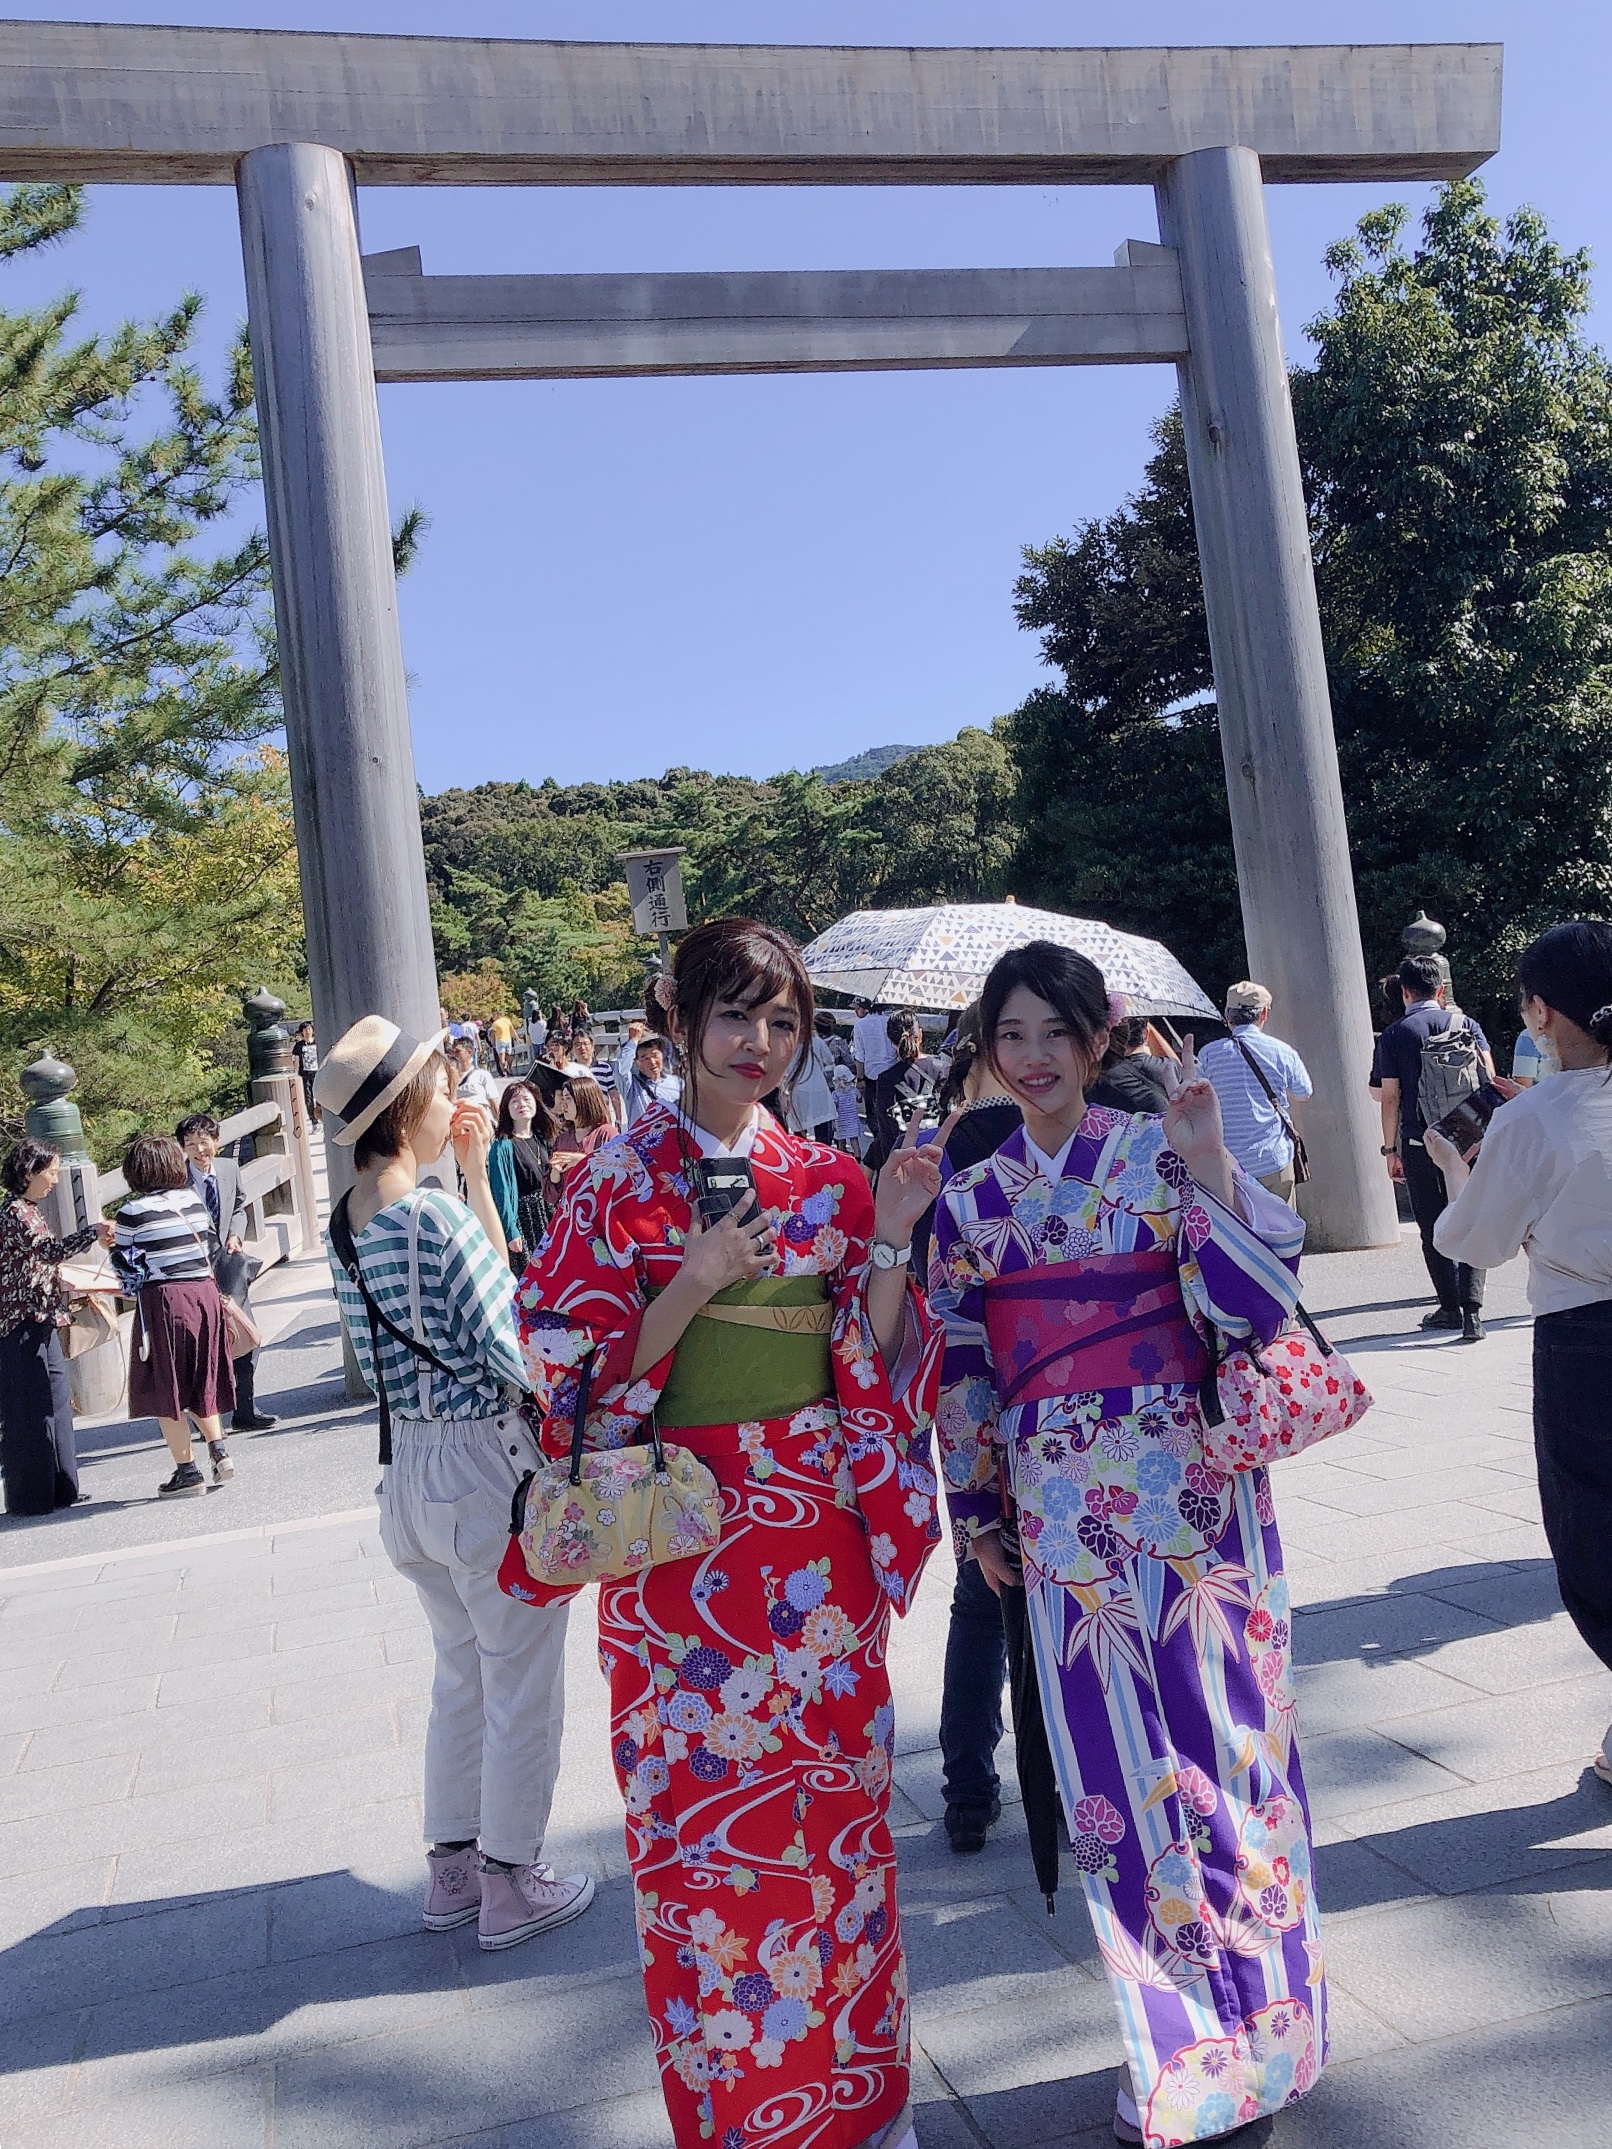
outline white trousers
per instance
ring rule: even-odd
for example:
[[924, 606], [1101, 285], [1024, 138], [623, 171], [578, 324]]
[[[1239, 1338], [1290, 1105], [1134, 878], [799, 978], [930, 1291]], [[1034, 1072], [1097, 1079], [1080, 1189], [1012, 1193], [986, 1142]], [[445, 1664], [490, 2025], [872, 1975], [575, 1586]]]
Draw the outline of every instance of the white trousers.
[[534, 1861], [544, 1839], [560, 1757], [567, 1605], [540, 1609], [503, 1594], [496, 1575], [508, 1541], [511, 1500], [518, 1479], [541, 1461], [532, 1433], [513, 1411], [481, 1420], [393, 1420], [393, 1464], [382, 1476], [379, 1531], [390, 1562], [415, 1585], [435, 1640], [435, 1670], [425, 1748], [424, 1824], [428, 1842], [478, 1839], [486, 1855], [512, 1864]]

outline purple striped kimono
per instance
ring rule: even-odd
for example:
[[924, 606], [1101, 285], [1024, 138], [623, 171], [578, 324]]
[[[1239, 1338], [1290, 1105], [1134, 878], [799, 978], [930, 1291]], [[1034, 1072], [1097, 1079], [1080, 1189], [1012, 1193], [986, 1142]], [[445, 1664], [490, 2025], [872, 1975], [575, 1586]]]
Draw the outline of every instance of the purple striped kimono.
[[[1243, 1221], [1195, 1184], [1156, 1118], [1089, 1109], [1053, 1185], [1020, 1132], [947, 1183], [937, 1208], [929, 1291], [948, 1334], [937, 1435], [958, 1546], [1016, 1509], [1040, 1691], [1077, 1866], [1115, 1999], [1146, 2143], [1160, 2149], [1221, 2133], [1298, 2098], [1312, 2085], [1326, 2056], [1325, 1990], [1306, 1801], [1296, 1742], [1287, 1585], [1266, 1472], [1224, 1475], [1204, 1463], [1196, 1385], [1202, 1346], [1181, 1322], [1268, 1341], [1292, 1311], [1303, 1225], [1289, 1207], [1238, 1172]], [[1109, 1385], [1087, 1392], [1047, 1392], [1058, 1347]], [[991, 1298], [991, 1328], [1012, 1362], [998, 1366], [987, 1329], [986, 1287], [1020, 1275]], [[1072, 1264], [1067, 1298], [1041, 1285], [1060, 1264]], [[1173, 1307], [1174, 1345], [1159, 1323]], [[1058, 1346], [1059, 1317], [1074, 1340]]]

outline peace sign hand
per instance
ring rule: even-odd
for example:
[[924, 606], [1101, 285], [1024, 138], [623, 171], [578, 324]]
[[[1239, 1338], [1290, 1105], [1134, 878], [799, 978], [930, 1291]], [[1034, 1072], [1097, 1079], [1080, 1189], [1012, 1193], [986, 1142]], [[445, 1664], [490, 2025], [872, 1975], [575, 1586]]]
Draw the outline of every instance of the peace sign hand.
[[1184, 1038], [1181, 1066], [1165, 1059], [1163, 1069], [1168, 1098], [1162, 1121], [1167, 1143], [1199, 1179], [1203, 1177], [1200, 1165], [1213, 1171], [1226, 1156], [1219, 1100], [1212, 1083], [1198, 1075], [1194, 1039], [1190, 1032]]

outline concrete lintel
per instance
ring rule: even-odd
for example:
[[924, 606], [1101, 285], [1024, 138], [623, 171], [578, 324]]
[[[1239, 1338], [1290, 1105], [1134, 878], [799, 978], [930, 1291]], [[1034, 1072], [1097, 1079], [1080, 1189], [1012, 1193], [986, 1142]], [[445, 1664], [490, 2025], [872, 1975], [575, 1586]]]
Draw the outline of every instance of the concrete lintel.
[[1187, 343], [1179, 270], [1171, 250], [1154, 247], [1145, 266], [1059, 269], [423, 277], [417, 248], [365, 259], [365, 272], [376, 377], [383, 382], [757, 372], [794, 372], [1162, 362], [1185, 356]]
[[1257, 151], [1268, 180], [1440, 179], [1468, 174], [1499, 146], [1501, 48], [1494, 43], [1262, 47], [934, 49], [531, 42], [118, 24], [0, 22], [0, 180], [225, 184], [246, 151], [297, 140], [339, 149], [365, 185], [813, 183], [971, 184], [1151, 183], [1176, 156], [1236, 143]]

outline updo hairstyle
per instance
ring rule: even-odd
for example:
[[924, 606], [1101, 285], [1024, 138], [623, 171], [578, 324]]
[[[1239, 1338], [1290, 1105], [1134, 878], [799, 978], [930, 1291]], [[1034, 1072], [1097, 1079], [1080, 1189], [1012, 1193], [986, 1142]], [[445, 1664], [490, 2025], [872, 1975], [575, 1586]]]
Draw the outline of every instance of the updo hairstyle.
[[646, 992], [646, 1016], [652, 1028], [661, 1029], [674, 1012], [681, 1029], [682, 1072], [691, 1105], [697, 1093], [704, 1035], [711, 1016], [720, 1004], [740, 1005], [748, 1010], [773, 999], [788, 998], [798, 1015], [799, 1035], [796, 1053], [782, 1080], [787, 1084], [797, 1077], [806, 1060], [813, 1031], [815, 1007], [812, 987], [794, 942], [777, 928], [744, 918], [727, 918], [702, 924], [685, 935], [676, 946], [671, 973], [651, 979]]
[[1537, 938], [1524, 952], [1518, 964], [1518, 986], [1523, 998], [1537, 997], [1595, 1040], [1596, 1044], [1612, 1053], [1612, 924], [1591, 920], [1577, 920], [1556, 925]]
[[1034, 941], [999, 958], [988, 974], [980, 998], [980, 1021], [987, 1058], [995, 1070], [994, 1040], [1006, 1000], [1021, 986], [1052, 1007], [1072, 1032], [1077, 1047], [1087, 1060], [1086, 1087], [1095, 1079], [1103, 1060], [1110, 1024], [1108, 991], [1101, 971], [1088, 958], [1071, 949], [1046, 941]]

